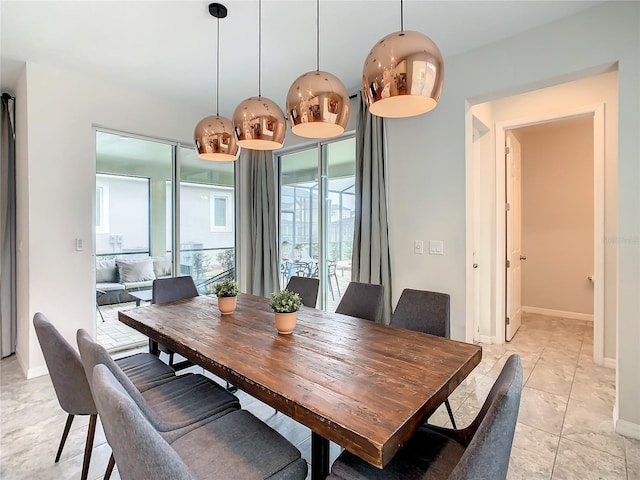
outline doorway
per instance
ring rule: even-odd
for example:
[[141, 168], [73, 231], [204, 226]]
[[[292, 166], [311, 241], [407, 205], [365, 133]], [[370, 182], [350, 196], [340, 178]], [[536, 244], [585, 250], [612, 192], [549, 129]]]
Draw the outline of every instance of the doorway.
[[[475, 106], [469, 109], [469, 133], [473, 132], [472, 126], [476, 116], [485, 124], [493, 126], [493, 146], [482, 149], [480, 158], [475, 158], [470, 134], [467, 152], [467, 239], [488, 238], [487, 245], [479, 252], [474, 252], [473, 242], [468, 241], [467, 297], [480, 289], [480, 304], [485, 304], [487, 308], [482, 315], [473, 310], [478, 301], [467, 302], [468, 315], [467, 336], [469, 340], [491, 343], [504, 343], [506, 336], [506, 300], [507, 286], [506, 257], [506, 177], [505, 154], [506, 137], [508, 131], [549, 122], [589, 116], [593, 123], [593, 175], [594, 179], [593, 248], [593, 274], [589, 275], [593, 280], [594, 362], [604, 364], [604, 251], [606, 246], [604, 240], [604, 194], [605, 186], [604, 103], [568, 108], [563, 111], [535, 111], [528, 116], [515, 117], [515, 108], [505, 109], [514, 116], [515, 120], [493, 121], [491, 109], [484, 107], [474, 110]], [[491, 199], [475, 209], [471, 206], [474, 189], [481, 189]], [[490, 292], [482, 291], [475, 278], [490, 278]], [[485, 167], [485, 172], [480, 175], [474, 174], [474, 169]], [[480, 232], [474, 232], [474, 225], [480, 225]], [[480, 258], [482, 262], [474, 262], [475, 253]], [[479, 273], [473, 266], [479, 263]]]

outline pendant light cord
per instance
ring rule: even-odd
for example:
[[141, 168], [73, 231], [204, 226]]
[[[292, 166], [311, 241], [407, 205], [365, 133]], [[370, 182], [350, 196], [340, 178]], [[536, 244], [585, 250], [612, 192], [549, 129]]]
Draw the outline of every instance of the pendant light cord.
[[320, 42], [319, 38], [320, 32], [320, 27], [319, 23], [320, 21], [319, 4], [319, 0], [317, 0], [316, 3], [316, 58], [317, 56], [316, 61], [317, 71], [319, 71], [319, 62], [320, 52], [319, 54]]
[[401, 31], [404, 32], [404, 21], [403, 4], [403, 0], [401, 0], [400, 3], [401, 22]]
[[258, 74], [259, 88], [258, 87], [259, 98], [261, 95], [261, 64], [262, 32], [262, 0], [259, 0], [259, 70]]
[[219, 102], [220, 96], [219, 92], [220, 76], [220, 27], [219, 23], [221, 18], [217, 17], [217, 54], [216, 73], [217, 71], [216, 78], [216, 116], [219, 116]]

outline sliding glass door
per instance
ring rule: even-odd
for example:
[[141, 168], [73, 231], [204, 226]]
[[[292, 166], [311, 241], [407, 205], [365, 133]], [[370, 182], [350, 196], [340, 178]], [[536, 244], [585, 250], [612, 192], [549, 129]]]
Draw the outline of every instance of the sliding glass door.
[[318, 306], [333, 311], [339, 302], [343, 292], [350, 280], [351, 257], [354, 223], [355, 145], [355, 138], [346, 138], [284, 153], [279, 156], [280, 176], [280, 281], [283, 289], [291, 275], [320, 277], [321, 285]]
[[95, 207], [96, 299], [99, 343], [114, 349], [144, 341], [117, 322], [117, 310], [152, 300], [150, 290], [154, 279], [180, 275], [192, 275], [201, 294], [210, 293], [212, 284], [219, 279], [235, 276], [234, 162], [210, 162], [198, 159], [193, 148], [170, 142], [109, 131], [96, 131], [96, 188]]

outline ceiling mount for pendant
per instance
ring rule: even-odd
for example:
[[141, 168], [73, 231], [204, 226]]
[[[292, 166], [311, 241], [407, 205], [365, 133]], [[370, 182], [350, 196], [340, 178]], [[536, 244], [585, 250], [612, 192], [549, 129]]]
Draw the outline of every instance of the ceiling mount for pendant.
[[198, 157], [205, 160], [218, 161], [233, 161], [237, 159], [239, 150], [234, 133], [232, 122], [225, 117], [219, 115], [219, 87], [220, 57], [220, 33], [219, 20], [226, 17], [228, 12], [226, 7], [219, 3], [213, 3], [209, 4], [209, 14], [218, 19], [217, 37], [216, 82], [216, 115], [209, 116], [202, 119], [196, 126], [194, 132], [194, 142], [196, 146]]
[[371, 50], [364, 63], [362, 83], [364, 99], [371, 113], [378, 116], [393, 118], [409, 117], [425, 113], [436, 107], [441, 94], [444, 76], [444, 63], [440, 51], [435, 43], [428, 37], [420, 32], [404, 31], [404, 19], [403, 4], [401, 0], [401, 31], [390, 34], [381, 39]]

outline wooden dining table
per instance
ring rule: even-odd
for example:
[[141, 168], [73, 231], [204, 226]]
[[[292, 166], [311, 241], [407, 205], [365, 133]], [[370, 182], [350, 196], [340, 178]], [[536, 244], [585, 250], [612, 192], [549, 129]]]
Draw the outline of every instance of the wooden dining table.
[[429, 415], [435, 411], [480, 362], [483, 350], [479, 346], [380, 324], [365, 320], [306, 307], [299, 311], [295, 331], [289, 335], [278, 334], [274, 326], [273, 313], [266, 298], [240, 293], [234, 314], [220, 315], [215, 296], [201, 296], [160, 305], [147, 305], [118, 312], [119, 320], [237, 387], [311, 429], [312, 434], [311, 471], [314, 480], [326, 477], [329, 470], [329, 441], [334, 442], [380, 469], [386, 466]]

